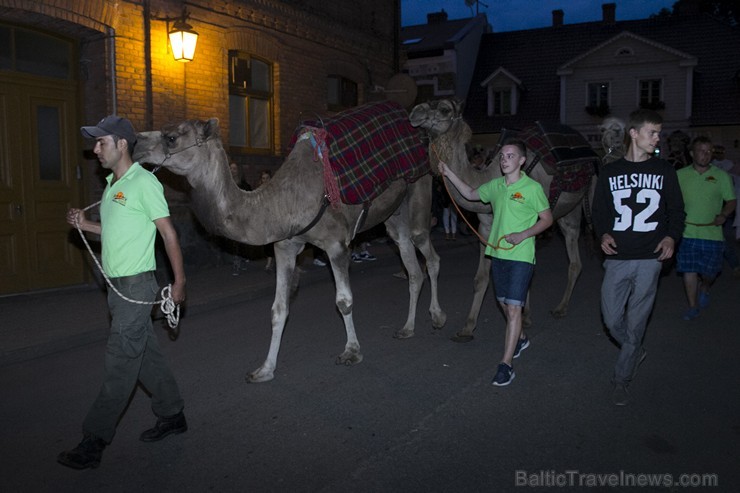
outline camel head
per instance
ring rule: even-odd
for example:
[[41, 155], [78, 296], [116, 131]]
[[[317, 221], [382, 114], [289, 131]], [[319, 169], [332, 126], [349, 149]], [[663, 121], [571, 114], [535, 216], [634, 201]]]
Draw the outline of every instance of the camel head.
[[411, 125], [415, 127], [420, 127], [424, 129], [433, 137], [446, 133], [457, 121], [462, 119], [463, 102], [455, 100], [442, 99], [420, 104], [415, 106], [412, 111], [409, 118]]
[[602, 145], [607, 154], [611, 150], [619, 149], [624, 147], [625, 129], [625, 125], [624, 121], [616, 117], [606, 117], [598, 127], [599, 130], [602, 136]]
[[212, 118], [206, 121], [198, 120], [190, 120], [177, 124], [169, 124], [164, 126], [161, 131], [153, 131], [138, 133], [132, 160], [153, 165], [166, 167], [175, 174], [188, 176], [196, 172], [199, 165], [210, 162], [209, 155], [209, 143], [216, 143], [222, 152], [225, 167], [227, 158], [220, 141], [220, 135], [218, 119]]
[[430, 139], [430, 157], [434, 174], [438, 172], [437, 162], [441, 160], [456, 169], [470, 164], [468, 159], [466, 147], [472, 136], [472, 131], [462, 117], [462, 103], [456, 100], [443, 99], [420, 104], [414, 107], [409, 117], [410, 122], [412, 126], [425, 129]]

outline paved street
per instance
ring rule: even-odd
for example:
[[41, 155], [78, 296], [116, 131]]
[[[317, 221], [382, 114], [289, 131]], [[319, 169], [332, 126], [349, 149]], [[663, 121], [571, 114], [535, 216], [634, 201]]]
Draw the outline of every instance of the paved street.
[[[692, 481], [718, 481], [719, 487], [692, 488], [696, 491], [737, 491], [740, 481], [740, 401], [736, 384], [740, 370], [738, 320], [739, 280], [725, 274], [716, 283], [710, 308], [691, 323], [679, 319], [686, 306], [680, 279], [673, 271], [662, 278], [655, 310], [645, 339], [648, 355], [632, 388], [633, 402], [622, 409], [611, 404], [609, 380], [617, 352], [602, 329], [599, 316], [600, 264], [581, 244], [585, 267], [566, 318], [556, 321], [547, 313], [560, 299], [567, 268], [565, 250], [558, 235], [539, 245], [537, 270], [531, 297], [534, 323], [528, 332], [533, 344], [515, 361], [516, 379], [508, 388], [489, 385], [502, 352], [504, 322], [489, 290], [473, 342], [461, 345], [448, 339], [462, 327], [469, 307], [477, 250], [469, 236], [454, 243], [436, 239], [442, 259], [441, 302], [449, 317], [445, 329], [433, 332], [428, 312], [429, 290], [426, 285], [418, 311], [416, 338], [396, 340], [391, 336], [404, 322], [407, 303], [407, 283], [391, 276], [400, 266], [392, 254], [352, 267], [356, 325], [365, 361], [354, 367], [335, 366], [334, 359], [344, 347], [345, 337], [330, 278], [301, 287], [293, 303], [273, 382], [248, 385], [243, 377], [262, 363], [268, 349], [271, 295], [196, 313], [182, 320], [180, 337], [173, 343], [162, 330], [161, 340], [184, 394], [190, 431], [157, 443], [140, 443], [138, 434], [154, 422], [146, 393], [137, 390], [99, 469], [77, 472], [55, 463], [57, 453], [78, 443], [81, 423], [101, 381], [103, 341], [0, 367], [2, 466], [0, 490], [39, 492], [209, 491], [278, 492], [387, 492], [628, 491], [680, 491], [686, 488], [668, 487], [666, 474]], [[630, 488], [623, 485], [641, 474], [658, 474], [640, 480], [661, 481], [660, 485]], [[614, 480], [611, 486], [587, 487]]]

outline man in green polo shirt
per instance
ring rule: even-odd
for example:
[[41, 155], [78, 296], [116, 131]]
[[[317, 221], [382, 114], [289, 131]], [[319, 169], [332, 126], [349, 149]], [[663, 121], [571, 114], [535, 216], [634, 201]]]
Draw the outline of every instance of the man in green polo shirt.
[[[159, 288], [154, 273], [156, 268], [154, 248], [156, 233], [160, 233], [173, 271], [172, 298], [177, 305], [185, 300], [185, 278], [182, 255], [177, 235], [170, 218], [162, 186], [151, 173], [132, 161], [131, 154], [137, 138], [131, 122], [114, 114], [103, 119], [97, 125], [80, 128], [84, 137], [96, 140], [94, 151], [103, 168], [110, 170], [100, 206], [100, 222], [89, 221], [81, 209], [69, 209], [66, 221], [84, 231], [100, 235], [102, 244], [102, 263], [105, 274], [120, 293], [132, 300], [154, 302]], [[103, 450], [112, 440], [118, 423], [138, 382], [142, 384], [152, 396], [152, 408], [158, 419], [154, 427], [143, 432], [139, 438], [143, 441], [157, 441], [169, 435], [186, 431], [187, 425], [183, 412], [184, 404], [174, 377], [160, 348], [151, 321], [151, 304], [136, 304], [125, 300], [111, 288], [108, 292], [108, 303], [111, 314], [111, 326], [105, 356], [104, 383], [83, 424], [83, 440], [76, 448], [60, 453], [57, 462], [75, 469], [95, 468], [99, 465]]]
[[686, 218], [683, 239], [679, 247], [677, 258], [677, 271], [683, 274], [684, 285], [689, 306], [682, 318], [688, 321], [698, 317], [701, 309], [707, 308], [710, 300], [709, 289], [722, 268], [724, 250], [725, 246], [722, 226], [736, 208], [736, 198], [731, 177], [724, 171], [711, 164], [712, 156], [712, 142], [708, 137], [696, 137], [691, 145], [692, 165], [677, 171], [678, 178], [685, 206]]
[[494, 386], [507, 386], [514, 378], [513, 361], [530, 343], [522, 329], [522, 314], [534, 269], [535, 257], [535, 236], [543, 232], [553, 224], [553, 218], [548, 201], [540, 184], [526, 175], [521, 169], [527, 158], [526, 146], [522, 140], [511, 139], [504, 142], [500, 155], [500, 165], [503, 176], [494, 179], [475, 189], [463, 181], [443, 162], [439, 163], [440, 172], [447, 177], [467, 200], [490, 203], [493, 211], [493, 222], [485, 253], [492, 257], [491, 271], [497, 300], [503, 309], [507, 321], [504, 354], [492, 382]]

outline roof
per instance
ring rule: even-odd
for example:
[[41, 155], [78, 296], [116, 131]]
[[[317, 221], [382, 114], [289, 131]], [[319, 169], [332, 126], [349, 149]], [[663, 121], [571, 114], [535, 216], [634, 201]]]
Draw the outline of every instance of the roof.
[[[607, 23], [601, 21], [509, 32], [483, 34], [475, 70], [466, 103], [465, 118], [475, 133], [497, 133], [502, 127], [521, 128], [538, 120], [560, 121], [560, 79], [557, 73], [559, 68], [626, 31], [635, 35], [696, 58], [698, 62], [694, 69], [694, 90], [692, 126], [740, 124], [740, 30], [707, 14], [687, 16], [661, 16], [648, 19]], [[519, 79], [525, 89], [519, 103], [517, 116], [487, 117], [487, 91], [480, 83], [501, 67]]]
[[[446, 49], [452, 49], [458, 41], [463, 39], [473, 26], [481, 22], [487, 22], [485, 14], [479, 14], [474, 17], [402, 27], [401, 32], [402, 48], [406, 50], [409, 58], [424, 56], [431, 52], [439, 51], [440, 53]], [[415, 40], [419, 41], [407, 43]]]

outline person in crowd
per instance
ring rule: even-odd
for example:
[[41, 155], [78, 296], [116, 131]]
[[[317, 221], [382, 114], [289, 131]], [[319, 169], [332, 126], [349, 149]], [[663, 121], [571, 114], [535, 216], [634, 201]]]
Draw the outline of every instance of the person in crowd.
[[100, 222], [88, 221], [83, 210], [72, 208], [67, 211], [66, 221], [83, 231], [99, 235], [102, 243], [102, 264], [105, 275], [119, 292], [128, 298], [150, 304], [133, 303], [124, 299], [113, 289], [108, 290], [108, 304], [111, 316], [110, 332], [105, 353], [105, 367], [103, 384], [82, 425], [83, 439], [74, 449], [60, 453], [57, 459], [60, 464], [76, 469], [96, 468], [100, 463], [103, 451], [113, 438], [118, 424], [138, 383], [142, 384], [152, 396], [152, 408], [157, 418], [155, 426], [139, 435], [141, 440], [147, 442], [158, 441], [170, 435], [186, 432], [188, 428], [184, 413], [184, 403], [174, 376], [160, 347], [151, 320], [152, 305], [158, 292], [154, 246], [157, 231], [162, 239], [175, 278], [170, 291], [175, 304], [185, 301], [185, 275], [182, 255], [177, 234], [173, 226], [161, 184], [151, 173], [132, 160], [131, 156], [137, 137], [130, 120], [114, 115], [103, 118], [97, 125], [81, 127], [82, 136], [95, 140], [94, 152], [103, 168], [110, 171], [100, 205]]
[[495, 214], [485, 254], [492, 257], [492, 275], [496, 297], [507, 319], [504, 353], [492, 382], [496, 386], [508, 386], [515, 377], [512, 360], [531, 344], [522, 327], [522, 314], [534, 270], [535, 256], [535, 236], [552, 226], [553, 219], [548, 200], [540, 184], [526, 175], [521, 169], [526, 161], [526, 146], [522, 140], [512, 140], [505, 141], [500, 154], [500, 164], [503, 176], [486, 183], [476, 189], [463, 181], [443, 162], [439, 162], [439, 169], [467, 200], [490, 203]]
[[710, 288], [721, 270], [726, 246], [722, 228], [730, 215], [735, 211], [736, 199], [734, 188], [729, 174], [711, 164], [712, 154], [712, 142], [708, 137], [700, 136], [694, 139], [691, 145], [692, 165], [678, 170], [678, 177], [685, 205], [686, 223], [677, 257], [677, 271], [683, 275], [684, 286], [689, 308], [681, 317], [689, 322], [699, 316], [700, 310], [708, 308], [710, 301]]
[[[734, 224], [737, 216], [737, 209], [727, 217], [723, 225], [723, 232], [725, 239], [725, 247], [723, 255], [724, 259], [731, 268], [733, 277], [740, 278], [740, 260], [736, 248], [736, 233]], [[713, 149], [712, 158], [712, 165], [727, 172], [730, 176], [733, 182], [736, 199], [740, 194], [740, 164], [736, 164], [731, 160], [725, 158], [725, 147], [722, 145], [715, 145]]]
[[607, 164], [601, 169], [596, 186], [593, 204], [593, 225], [606, 259], [603, 264], [605, 272], [601, 289], [601, 310], [604, 323], [620, 349], [614, 369], [612, 398], [614, 405], [623, 406], [628, 404], [630, 397], [628, 387], [647, 354], [642, 345], [648, 320], [652, 311], [663, 262], [671, 258], [684, 228], [684, 205], [675, 169], [671, 164], [655, 156], [662, 128], [662, 117], [652, 110], [640, 109], [630, 114], [628, 125], [629, 146], [624, 157]]

